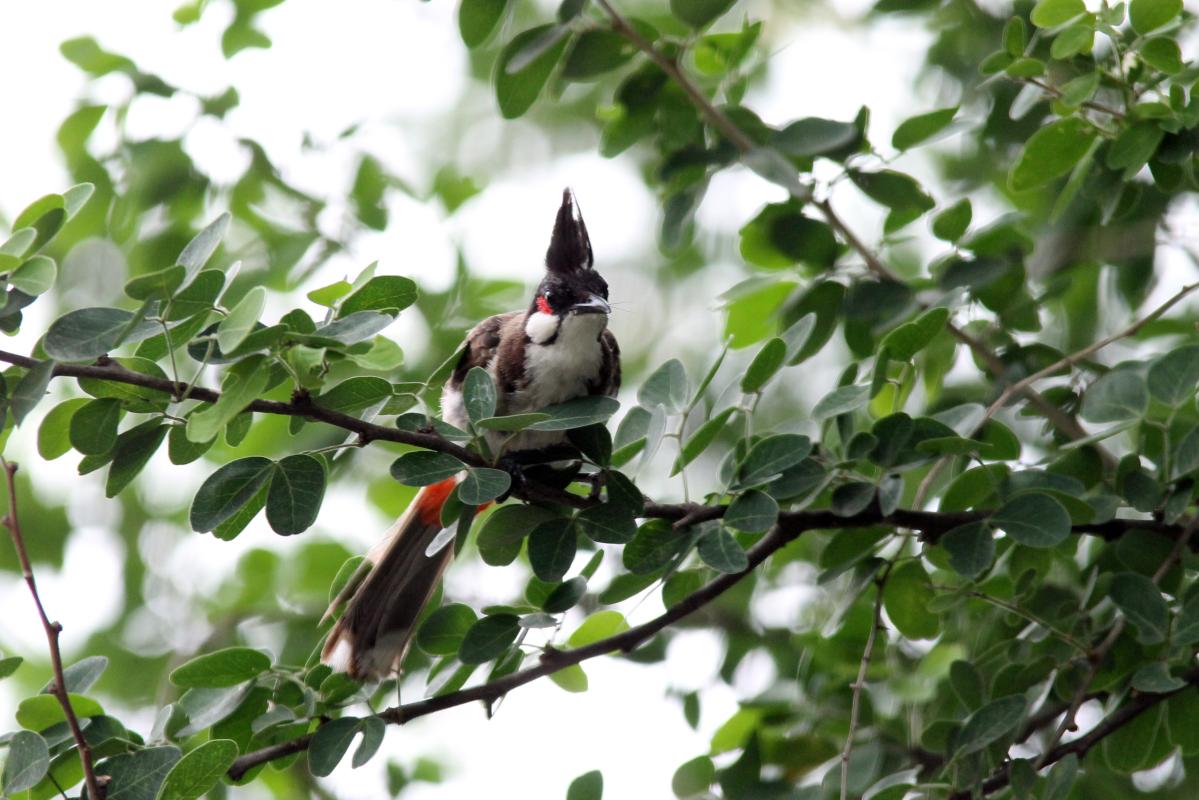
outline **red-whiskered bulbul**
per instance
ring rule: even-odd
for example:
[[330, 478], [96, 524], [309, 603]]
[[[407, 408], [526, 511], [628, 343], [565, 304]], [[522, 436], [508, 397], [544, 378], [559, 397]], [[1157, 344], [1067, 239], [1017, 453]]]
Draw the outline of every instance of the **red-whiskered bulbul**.
[[[618, 345], [607, 324], [610, 311], [607, 284], [595, 270], [591, 242], [573, 194], [566, 189], [545, 258], [546, 273], [527, 309], [493, 316], [476, 325], [466, 337], [465, 349], [442, 393], [442, 419], [463, 430], [470, 426], [463, 399], [463, 385], [469, 369], [482, 366], [490, 375], [497, 389], [497, 415], [523, 414], [584, 395], [616, 395], [621, 378]], [[348, 598], [348, 606], [329, 634], [322, 657], [360, 680], [378, 679], [398, 669], [414, 633], [415, 624], [454, 552], [442, 539], [441, 508], [460, 478], [456, 477], [423, 488], [372, 554], [370, 572], [350, 582], [330, 607], [330, 614]], [[567, 443], [564, 432], [523, 431], [515, 435], [492, 431], [485, 434], [492, 455], [505, 458], [537, 451], [550, 452]]]

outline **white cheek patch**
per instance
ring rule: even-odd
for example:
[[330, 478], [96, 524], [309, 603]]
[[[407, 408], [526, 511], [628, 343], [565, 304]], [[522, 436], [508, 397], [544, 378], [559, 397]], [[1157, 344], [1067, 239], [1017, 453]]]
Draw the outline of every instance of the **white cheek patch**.
[[531, 341], [537, 344], [541, 344], [549, 340], [558, 332], [559, 318], [554, 315], [537, 312], [530, 315], [526, 324], [525, 331]]

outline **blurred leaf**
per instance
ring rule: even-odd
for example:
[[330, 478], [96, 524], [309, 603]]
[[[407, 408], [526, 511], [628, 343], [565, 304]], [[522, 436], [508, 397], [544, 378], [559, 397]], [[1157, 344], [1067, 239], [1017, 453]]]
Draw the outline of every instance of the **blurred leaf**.
[[475, 423], [482, 419], [493, 417], [496, 410], [497, 394], [495, 385], [489, 373], [481, 367], [472, 367], [468, 372], [464, 380], [462, 392], [464, 405], [471, 422]]
[[1008, 181], [1011, 190], [1019, 192], [1042, 186], [1067, 173], [1088, 151], [1095, 136], [1094, 129], [1080, 118], [1072, 117], [1054, 122], [1040, 129], [1029, 138], [1019, 158], [1010, 171]]
[[614, 398], [596, 395], [580, 397], [540, 409], [541, 413], [548, 414], [549, 418], [529, 425], [525, 430], [542, 431], [562, 431], [598, 423], [603, 423], [619, 409], [619, 402]]
[[505, 46], [497, 62], [494, 80], [501, 114], [505, 119], [512, 119], [522, 116], [534, 103], [565, 50], [569, 32], [564, 25], [543, 25], [525, 31], [517, 35]]
[[1097, 423], [1116, 422], [1143, 417], [1148, 405], [1148, 391], [1145, 379], [1135, 371], [1128, 369], [1114, 369], [1089, 385], [1084, 394], [1081, 415], [1085, 420]]
[[761, 440], [751, 448], [739, 466], [739, 484], [746, 486], [753, 486], [761, 483], [793, 466], [806, 458], [811, 451], [811, 441], [807, 436], [792, 434], [777, 434]]
[[622, 35], [611, 30], [593, 29], [585, 31], [576, 37], [564, 61], [562, 69], [562, 77], [567, 80], [582, 81], [595, 79], [629, 61], [636, 52], [636, 48]]
[[1170, 615], [1168, 607], [1155, 583], [1146, 576], [1129, 572], [1122, 572], [1113, 577], [1110, 594], [1113, 601], [1124, 614], [1137, 628], [1139, 641], [1145, 644], [1153, 644], [1164, 640], [1169, 632]]
[[473, 49], [486, 41], [499, 22], [507, 6], [508, 0], [463, 0], [459, 7], [458, 22], [461, 38], [468, 47]]
[[580, 648], [603, 640], [619, 634], [629, 629], [629, 625], [621, 613], [610, 610], [602, 610], [589, 615], [569, 637], [568, 644], [570, 648]]
[[935, 637], [940, 629], [939, 618], [928, 609], [928, 604], [935, 596], [927, 574], [919, 562], [906, 561], [898, 564], [891, 570], [883, 590], [884, 607], [889, 617], [901, 634], [911, 639], [922, 639]]
[[157, 419], [152, 419], [122, 433], [118, 436], [112, 449], [112, 462], [106, 483], [105, 492], [108, 498], [114, 497], [130, 484], [146, 465], [165, 439], [169, 428]]
[[1134, 31], [1139, 34], [1144, 35], [1164, 26], [1176, 17], [1182, 11], [1183, 5], [1182, 0], [1130, 0], [1128, 8], [1129, 20]]
[[395, 313], [402, 311], [412, 305], [418, 297], [418, 291], [415, 282], [408, 278], [400, 276], [380, 276], [372, 278], [361, 287], [357, 289], [340, 303], [338, 317], [343, 318], [353, 314], [369, 311]]
[[967, 720], [957, 738], [955, 756], [962, 756], [982, 750], [1008, 733], [1013, 731], [1023, 718], [1027, 710], [1027, 700], [1021, 695], [1012, 695], [995, 700], [974, 712]]
[[[16, 722], [27, 730], [44, 731], [51, 726], [65, 722], [66, 716], [58, 697], [48, 694], [38, 694], [20, 701], [15, 714]], [[104, 714], [103, 708], [96, 700], [81, 694], [69, 693], [68, 700], [78, 718], [82, 719]]]
[[249, 457], [236, 460], [218, 469], [202, 484], [192, 503], [190, 511], [190, 523], [193, 530], [200, 532], [211, 531], [230, 518], [240, 509], [252, 500], [272, 477], [275, 467], [271, 460], [261, 457]]
[[940, 541], [949, 553], [949, 565], [957, 572], [967, 578], [976, 578], [987, 570], [994, 560], [995, 548], [993, 535], [990, 529], [985, 523], [977, 522], [956, 527], [947, 532]]
[[102, 455], [112, 450], [117, 440], [119, 423], [121, 415], [121, 404], [117, 399], [107, 398], [88, 401], [70, 418], [69, 427], [70, 445], [85, 455]]
[[230, 311], [217, 328], [216, 337], [218, 346], [223, 353], [232, 353], [246, 338], [258, 322], [265, 307], [266, 299], [266, 290], [260, 286], [254, 286], [246, 294]]
[[46, 360], [37, 363], [29, 369], [13, 389], [11, 395], [8, 399], [8, 406], [16, 425], [20, 425], [26, 417], [46, 395], [46, 391], [52, 378], [55, 365], [52, 360]]
[[744, 550], [724, 526], [716, 525], [697, 541], [697, 552], [705, 564], [722, 573], [734, 573], [741, 572], [748, 568], [748, 560]]
[[[603, 780], [602, 773], [598, 770], [594, 770], [576, 777], [571, 783], [567, 790], [566, 800], [602, 800], [603, 792]], [[697, 0], [701, 2], [709, 2], [712, 0]], [[678, 0], [672, 0], [672, 4]]]
[[778, 503], [771, 496], [756, 490], [750, 490], [738, 496], [729, 506], [723, 518], [724, 524], [737, 530], [754, 533], [767, 531], [776, 522], [779, 511]]
[[892, 146], [898, 150], [907, 150], [925, 141], [938, 133], [951, 123], [958, 110], [957, 106], [916, 115], [907, 119], [896, 128], [892, 137]]

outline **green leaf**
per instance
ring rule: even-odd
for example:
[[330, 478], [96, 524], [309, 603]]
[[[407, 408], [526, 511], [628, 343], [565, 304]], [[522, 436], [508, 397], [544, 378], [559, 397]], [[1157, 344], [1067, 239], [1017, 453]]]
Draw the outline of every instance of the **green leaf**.
[[346, 379], [313, 400], [320, 407], [349, 414], [355, 414], [392, 398], [393, 392], [391, 384], [383, 378], [367, 376], [359, 376]]
[[766, 531], [776, 523], [779, 511], [778, 503], [771, 496], [756, 490], [749, 490], [738, 496], [729, 506], [723, 518], [723, 524], [740, 531], [755, 533]]
[[1125, 724], [1118, 727], [1102, 741], [1102, 759], [1112, 771], [1119, 773], [1131, 773], [1150, 767], [1158, 759], [1154, 759], [1163, 712], [1163, 705], [1159, 703], [1136, 715]]
[[1034, 25], [1041, 28], [1054, 28], [1066, 23], [1087, 12], [1083, 0], [1039, 0], [1031, 12], [1031, 20]]
[[181, 751], [173, 745], [149, 748], [109, 758], [98, 767], [97, 773], [111, 776], [105, 788], [105, 800], [154, 800], [166, 776], [181, 757]]
[[19, 667], [24, 660], [21, 656], [10, 656], [8, 657], [0, 657], [0, 679], [11, 676]]
[[232, 353], [254, 329], [265, 308], [266, 290], [261, 286], [255, 286], [248, 291], [217, 327], [216, 336], [218, 348], [224, 353]]
[[670, 12], [696, 30], [705, 28], [731, 8], [736, 0], [670, 0]]
[[176, 263], [184, 266], [188, 272], [184, 283], [188, 284], [200, 271], [215, 251], [228, 228], [231, 218], [230, 214], [226, 212], [217, 217], [214, 221], [204, 228], [188, 243], [180, 254]]
[[589, 615], [571, 635], [567, 641], [570, 648], [580, 648], [603, 640], [619, 634], [629, 629], [629, 625], [622, 614], [613, 610], [602, 610]]
[[636, 47], [620, 34], [610, 30], [600, 29], [585, 30], [576, 38], [564, 61], [561, 75], [565, 80], [580, 81], [593, 80], [619, 67], [631, 59], [636, 52]]
[[[535, 102], [565, 50], [568, 39], [568, 31], [564, 26], [544, 25], [524, 31], [512, 39], [503, 49], [497, 63], [494, 80], [501, 113], [504, 118], [513, 119], [522, 116]], [[526, 63], [522, 55], [529, 47], [547, 42], [547, 47]]]
[[216, 403], [206, 408], [192, 412], [188, 418], [186, 431], [188, 439], [197, 443], [209, 441], [217, 436], [232, 420], [265, 391], [270, 379], [269, 360], [266, 355], [256, 354], [243, 359], [228, 369], [222, 380], [220, 398]]
[[678, 359], [670, 359], [657, 368], [644, 382], [638, 391], [638, 404], [650, 410], [661, 404], [669, 413], [681, 413], [686, 407], [688, 396], [688, 385], [685, 367]]
[[378, 276], [372, 278], [342, 301], [339, 307], [338, 316], [344, 318], [355, 313], [371, 311], [376, 312], [397, 313], [411, 306], [418, 298], [418, 290], [414, 281], [409, 278], [401, 276]]
[[637, 530], [634, 514], [626, 505], [611, 501], [582, 510], [577, 517], [577, 522], [582, 532], [597, 543], [623, 544], [633, 540]]
[[776, 337], [768, 341], [756, 355], [743, 376], [740, 384], [741, 392], [748, 394], [753, 394], [761, 390], [765, 385], [781, 368], [785, 361], [787, 353], [787, 347], [781, 338]]
[[792, 434], [777, 434], [761, 440], [750, 449], [738, 469], [739, 483], [744, 486], [755, 486], [779, 474], [803, 460], [811, 451], [811, 441], [807, 436]]
[[297, 338], [314, 342], [316, 346], [325, 346], [324, 342], [331, 342], [337, 345], [349, 346], [370, 338], [390, 325], [393, 321], [393, 317], [376, 311], [358, 311], [341, 317], [316, 329], [312, 334]]
[[428, 654], [436, 656], [451, 656], [457, 653], [468, 630], [477, 620], [475, 612], [468, 606], [458, 603], [451, 603], [436, 609], [422, 624], [416, 636], [416, 644]]
[[572, 693], [583, 693], [589, 688], [587, 676], [580, 664], [573, 664], [550, 673], [548, 678], [561, 688]]
[[[41, 731], [65, 721], [65, 713], [58, 697], [48, 694], [39, 694], [20, 701], [16, 713], [16, 722], [27, 730]], [[81, 694], [69, 693], [67, 698], [77, 717], [81, 719], [105, 714], [103, 709], [96, 700]]]
[[927, 140], [938, 133], [951, 123], [958, 110], [957, 106], [921, 114], [908, 118], [895, 129], [892, 139], [892, 145], [895, 149], [903, 151], [908, 149]]
[[1169, 743], [1180, 748], [1185, 756], [1192, 756], [1199, 752], [1199, 727], [1193, 724], [1199, 713], [1199, 688], [1191, 687], [1173, 696], [1166, 701], [1166, 720]]
[[917, 181], [909, 175], [892, 170], [885, 169], [872, 172], [850, 171], [849, 176], [856, 186], [871, 199], [891, 209], [912, 219], [936, 206], [934, 200], [924, 192]]
[[706, 794], [716, 779], [716, 769], [711, 757], [704, 755], [690, 760], [679, 766], [673, 774], [671, 785], [675, 796], [679, 798], [689, 798]]
[[198, 532], [210, 532], [232, 517], [267, 485], [275, 469], [274, 463], [269, 459], [255, 456], [236, 460], [218, 469], [202, 484], [193, 501], [189, 514], [189, 518], [192, 529]]
[[700, 455], [712, 444], [736, 409], [731, 406], [708, 420], [691, 435], [683, 445], [672, 469], [671, 475], [676, 474], [693, 461]]
[[1179, 614], [1172, 639], [1176, 644], [1189, 645], [1199, 642], [1199, 595], [1193, 595], [1185, 601]]
[[125, 284], [125, 292], [129, 297], [140, 300], [169, 298], [179, 287], [186, 277], [186, 269], [181, 265], [174, 265], [163, 269], [136, 277]]
[[852, 147], [856, 147], [862, 136], [861, 130], [854, 124], [819, 118], [804, 118], [789, 124], [773, 137], [773, 146], [786, 155], [800, 158], [839, 154]]
[[495, 385], [489, 373], [481, 367], [472, 367], [466, 375], [463, 386], [463, 400], [468, 416], [472, 423], [476, 423], [481, 419], [493, 417], [496, 411], [497, 393]]
[[[602, 773], [598, 770], [593, 770], [576, 777], [568, 788], [566, 800], [602, 800], [603, 792], [603, 780]], [[692, 0], [697, 3], [712, 2], [712, 0]], [[680, 1], [672, 0], [672, 7]]]
[[424, 486], [434, 484], [451, 477], [463, 470], [465, 466], [455, 458], [447, 454], [431, 451], [418, 450], [404, 454], [395, 460], [390, 467], [390, 473], [393, 478], [401, 483], [411, 486]]
[[576, 605], [586, 592], [587, 586], [587, 579], [582, 576], [576, 576], [554, 588], [541, 605], [542, 610], [549, 614], [563, 613]]
[[362, 734], [362, 739], [352, 758], [351, 765], [355, 769], [367, 763], [376, 754], [386, 735], [386, 723], [378, 717], [368, 717], [361, 720], [359, 727]]
[[349, 294], [353, 289], [352, 285], [344, 279], [334, 283], [309, 292], [306, 297], [313, 302], [324, 307], [331, 308], [337, 306], [337, 301]]
[[1138, 640], [1144, 644], [1153, 644], [1163, 641], [1169, 632], [1169, 609], [1156, 584], [1147, 577], [1138, 573], [1122, 572], [1113, 577], [1109, 594], [1115, 604], [1138, 630]]
[[1081, 414], [1085, 420], [1096, 423], [1117, 422], [1142, 418], [1148, 407], [1149, 395], [1145, 379], [1138, 373], [1130, 369], [1116, 369], [1110, 371], [1089, 385], [1084, 393]]
[[174, 685], [184, 688], [227, 688], [248, 681], [271, 668], [271, 658], [261, 651], [245, 647], [230, 647], [201, 655], [186, 662], [171, 672], [169, 678]]
[[[110, 661], [106, 656], [91, 656], [82, 659], [66, 668], [63, 672], [63, 682], [68, 692], [83, 693], [89, 690], [96, 682], [103, 673]], [[49, 683], [40, 690], [47, 694], [51, 693], [51, 685]]]
[[528, 554], [530, 563], [535, 575], [543, 581], [556, 582], [561, 580], [573, 562], [577, 551], [577, 533], [572, 519], [552, 519], [538, 525], [529, 535]]
[[949, 316], [949, 310], [943, 307], [936, 307], [927, 311], [911, 322], [902, 324], [888, 333], [882, 340], [879, 351], [884, 352], [897, 361], [909, 361], [919, 352], [929, 345], [944, 328]]
[[359, 731], [360, 718], [354, 717], [341, 717], [328, 721], [317, 728], [308, 749], [308, 762], [311, 773], [318, 777], [326, 777], [332, 773], [347, 752], [352, 741]]
[[1010, 695], [996, 700], [977, 710], [967, 719], [956, 740], [955, 758], [982, 750], [1014, 730], [1023, 718], [1027, 710], [1027, 701], [1023, 695]]
[[47, 773], [50, 764], [49, 751], [46, 741], [39, 734], [29, 731], [17, 731], [8, 742], [8, 752], [0, 785], [7, 796], [13, 796], [38, 784]]
[[972, 219], [972, 206], [969, 198], [964, 198], [940, 212], [933, 218], [932, 229], [933, 235], [944, 241], [955, 242], [961, 238], [967, 230]]
[[519, 632], [519, 618], [514, 614], [506, 613], [486, 616], [476, 622], [467, 630], [458, 653], [459, 659], [465, 664], [481, 664], [500, 656], [515, 640]]
[[728, 530], [722, 524], [713, 527], [697, 541], [697, 552], [705, 564], [722, 573], [737, 573], [748, 569], [748, 561], [745, 551]]
[[675, 531], [667, 520], [651, 519], [640, 526], [635, 536], [625, 547], [622, 554], [623, 565], [630, 572], [636, 575], [644, 575], [656, 572], [667, 564], [680, 553], [686, 542], [686, 538]]
[[980, 708], [985, 701], [987, 693], [985, 687], [984, 680], [978, 669], [967, 660], [954, 660], [950, 665], [949, 674], [950, 684], [954, 692], [965, 707], [971, 709]]
[[505, 432], [518, 432], [535, 423], [551, 419], [549, 414], [537, 412], [518, 414], [504, 416], [483, 418], [474, 422], [476, 429], [491, 430]]
[[1147, 388], [1150, 395], [1155, 399], [1172, 407], [1176, 407], [1187, 401], [1195, 398], [1197, 385], [1199, 385], [1199, 346], [1191, 345], [1178, 348], [1156, 359], [1150, 364], [1147, 374]]
[[1133, 29], [1137, 34], [1144, 35], [1164, 26], [1173, 20], [1182, 11], [1183, 5], [1182, 0], [1130, 0], [1128, 10], [1130, 23]]
[[567, 438], [584, 456], [597, 465], [604, 467], [610, 466], [613, 446], [611, 434], [603, 424], [594, 424], [585, 427], [572, 429], [567, 432]]
[[1028, 139], [1021, 154], [1009, 173], [1008, 183], [1012, 190], [1019, 192], [1042, 186], [1069, 172], [1089, 150], [1096, 134], [1093, 128], [1079, 117], [1069, 117], [1052, 123], [1040, 129]]
[[458, 487], [458, 498], [467, 505], [478, 506], [488, 502], [507, 492], [511, 484], [511, 478], [509, 474], [502, 470], [488, 468], [472, 468], [467, 471], [465, 476]]
[[940, 629], [937, 615], [928, 610], [928, 604], [935, 596], [927, 574], [919, 562], [906, 561], [898, 564], [889, 575], [883, 591], [884, 607], [888, 616], [902, 635], [910, 639], [934, 638]]
[[157, 419], [152, 419], [118, 435], [112, 450], [112, 462], [106, 482], [106, 497], [112, 498], [122, 491], [143, 469], [165, 439], [169, 428]]
[[1149, 39], [1142, 45], [1139, 52], [1142, 60], [1157, 70], [1171, 75], [1181, 72], [1184, 65], [1180, 48], [1177, 42], [1166, 36], [1160, 36]]
[[1108, 167], [1117, 170], [1125, 170], [1130, 174], [1134, 174], [1144, 166], [1155, 153], [1164, 136], [1164, 131], [1155, 122], [1148, 121], [1134, 124], [1123, 130], [1107, 150], [1106, 163]]
[[211, 739], [184, 755], [168, 772], [155, 800], [198, 800], [203, 797], [220, 782], [239, 754], [237, 743], [228, 739]]
[[87, 401], [70, 419], [69, 431], [70, 443], [76, 450], [86, 455], [103, 455], [112, 450], [117, 440], [119, 423], [122, 411], [120, 401], [110, 398]]
[[508, 0], [463, 0], [459, 6], [458, 19], [459, 31], [464, 44], [473, 49], [485, 42], [497, 26], [507, 6]]
[[965, 577], [973, 579], [985, 572], [994, 560], [995, 548], [992, 531], [985, 523], [975, 522], [956, 527], [947, 532], [940, 541], [949, 554], [949, 565], [957, 572]]
[[548, 520], [558, 518], [557, 513], [541, 507], [521, 505], [505, 505], [498, 509], [488, 517], [478, 535], [478, 545], [481, 557], [486, 564], [493, 566], [505, 566], [511, 563], [519, 554], [523, 541], [534, 528]]
[[1031, 547], [1044, 548], [1056, 546], [1070, 536], [1071, 522], [1069, 514], [1059, 501], [1045, 493], [1029, 493], [1016, 496], [1001, 506], [990, 518], [990, 525], [1001, 529], [1019, 543]]
[[54, 237], [67, 219], [64, 196], [51, 193], [36, 200], [19, 213], [13, 221], [11, 228], [13, 231], [31, 227], [36, 230], [36, 237], [32, 245], [32, 251], [38, 250]]
[[541, 413], [548, 414], [550, 418], [528, 426], [525, 430], [542, 431], [562, 431], [605, 422], [619, 409], [619, 402], [614, 398], [603, 396], [584, 396], [540, 409]]
[[273, 531], [281, 535], [293, 535], [305, 531], [315, 522], [323, 500], [326, 484], [325, 468], [320, 460], [307, 454], [298, 454], [285, 457], [276, 464], [272, 473], [266, 501], [266, 517]]
[[40, 295], [52, 288], [57, 276], [57, 267], [54, 260], [44, 255], [36, 255], [23, 263], [8, 276], [8, 282], [13, 288], [32, 296]]
[[868, 384], [840, 386], [822, 398], [812, 410], [811, 414], [813, 421], [820, 422], [830, 418], [854, 411], [866, 405], [869, 400], [871, 388]]
[[14, 388], [8, 400], [8, 406], [15, 423], [18, 427], [28, 415], [45, 396], [47, 389], [52, 378], [55, 365], [52, 360], [45, 360], [37, 363], [27, 371]]

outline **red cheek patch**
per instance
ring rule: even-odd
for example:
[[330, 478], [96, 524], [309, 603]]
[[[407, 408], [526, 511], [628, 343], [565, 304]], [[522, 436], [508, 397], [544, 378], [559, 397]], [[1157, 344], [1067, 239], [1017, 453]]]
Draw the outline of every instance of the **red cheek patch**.
[[536, 301], [536, 307], [541, 313], [548, 314], [552, 314], [553, 312], [548, 302], [544, 296], [539, 296]]

